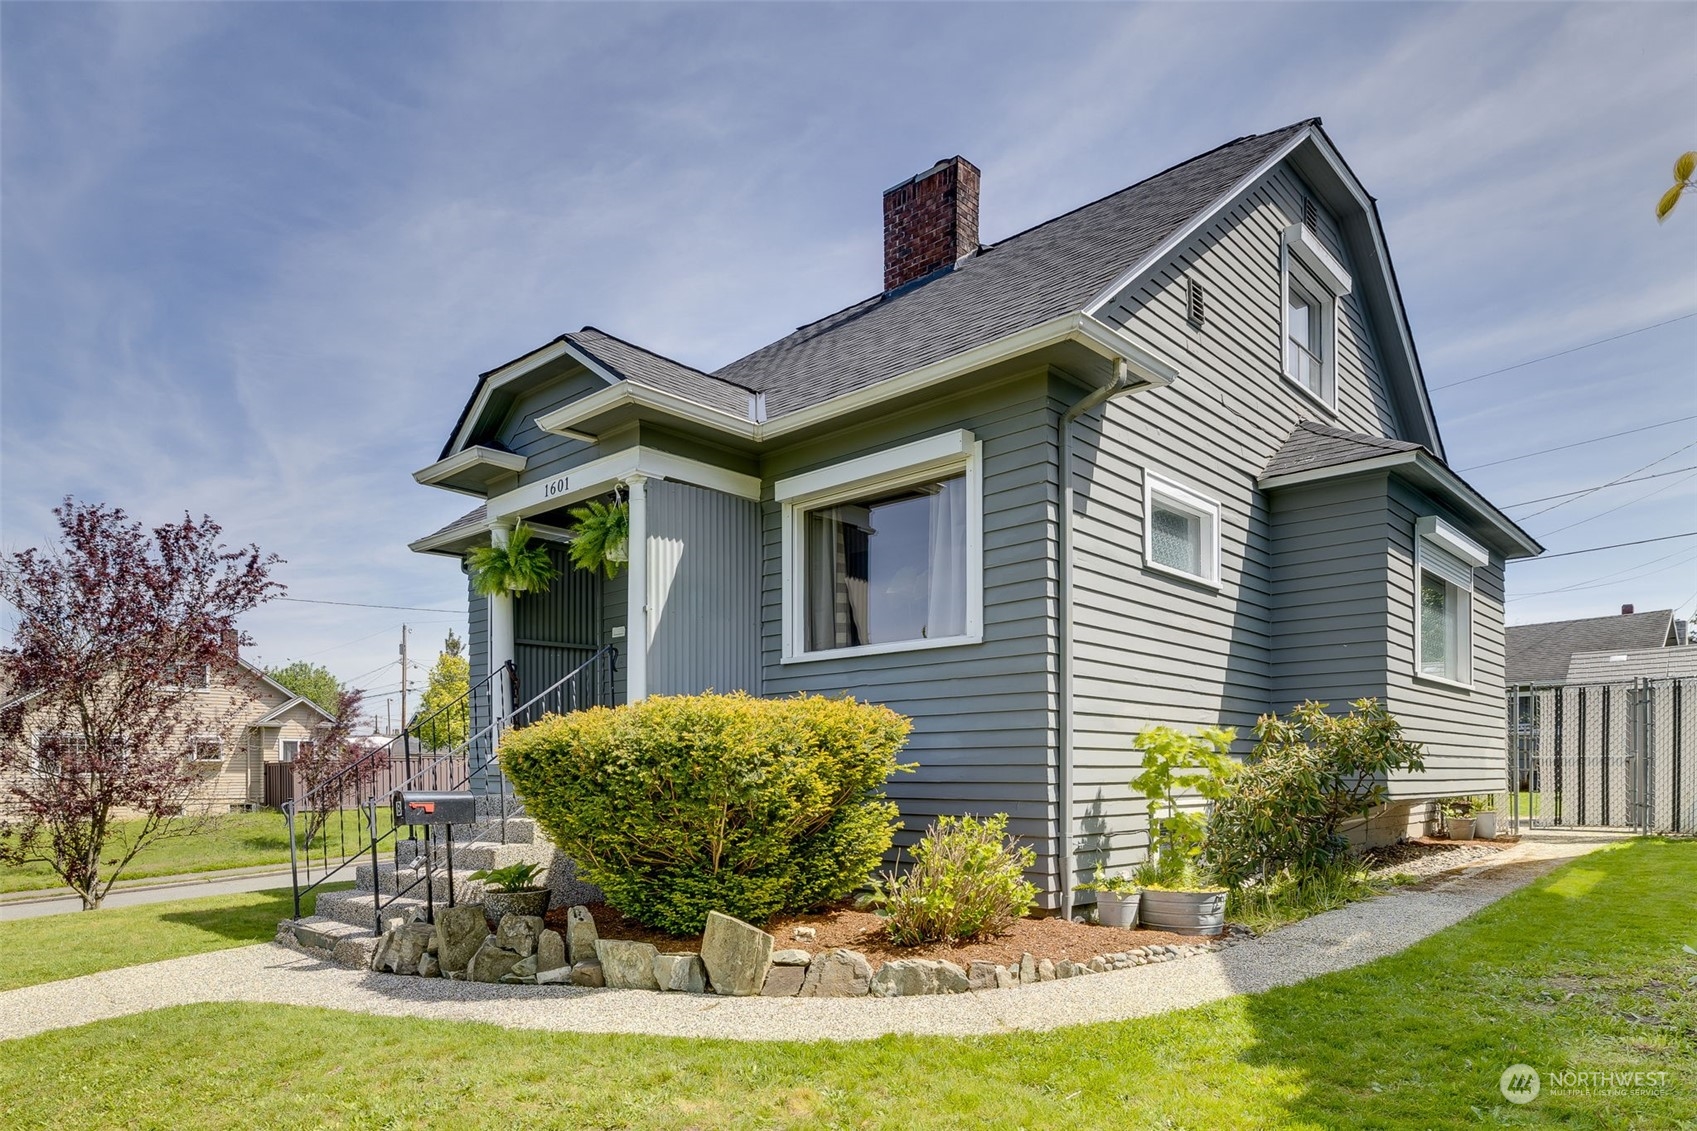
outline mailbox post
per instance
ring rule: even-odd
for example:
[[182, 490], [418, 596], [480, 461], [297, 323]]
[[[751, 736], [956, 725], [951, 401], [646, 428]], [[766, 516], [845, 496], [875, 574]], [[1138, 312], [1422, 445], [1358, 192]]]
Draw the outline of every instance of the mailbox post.
[[428, 922], [434, 922], [433, 880], [431, 873], [431, 849], [434, 828], [440, 827], [445, 830], [446, 858], [448, 877], [448, 907], [455, 906], [453, 870], [453, 824], [475, 824], [477, 819], [476, 796], [468, 792], [397, 791], [392, 798], [395, 825], [419, 825], [425, 828], [426, 851], [424, 856]]

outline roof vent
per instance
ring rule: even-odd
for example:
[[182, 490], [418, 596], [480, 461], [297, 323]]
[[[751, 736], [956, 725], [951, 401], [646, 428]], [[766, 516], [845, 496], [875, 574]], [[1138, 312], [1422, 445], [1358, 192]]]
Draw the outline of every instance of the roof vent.
[[1621, 615], [1633, 615], [1635, 606], [1632, 604], [1623, 604], [1621, 607]]
[[1318, 229], [1318, 213], [1317, 206], [1313, 198], [1305, 195], [1302, 202], [1302, 217], [1303, 223], [1311, 232]]
[[1192, 326], [1199, 328], [1205, 323], [1205, 298], [1203, 285], [1193, 276], [1187, 278], [1187, 317]]

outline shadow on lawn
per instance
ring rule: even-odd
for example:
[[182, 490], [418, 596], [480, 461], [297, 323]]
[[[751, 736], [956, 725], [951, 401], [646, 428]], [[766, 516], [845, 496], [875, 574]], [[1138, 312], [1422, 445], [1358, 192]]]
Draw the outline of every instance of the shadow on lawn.
[[[293, 917], [293, 904], [291, 888], [277, 888], [224, 897], [217, 907], [186, 907], [160, 914], [160, 921], [194, 928], [229, 939], [256, 942], [269, 942], [275, 937], [280, 921]], [[318, 892], [303, 896], [302, 916], [313, 914]], [[352, 884], [331, 884], [319, 890], [346, 890]]]

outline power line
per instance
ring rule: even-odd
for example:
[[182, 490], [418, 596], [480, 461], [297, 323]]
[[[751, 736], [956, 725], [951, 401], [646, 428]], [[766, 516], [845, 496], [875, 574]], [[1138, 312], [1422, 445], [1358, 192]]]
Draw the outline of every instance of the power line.
[[1697, 470], [1697, 464], [1636, 477], [1619, 479], [1597, 486], [1565, 492], [1509, 504], [1501, 504], [1504, 510], [1572, 496], [1588, 494], [1607, 487], [1641, 482], [1689, 471]]
[[307, 599], [287, 597], [280, 597], [275, 600], [297, 603], [306, 603], [336, 606], [408, 611], [451, 612], [460, 611], [453, 608], [433, 608], [339, 601], [316, 599]]
[[1606, 509], [1595, 514], [1544, 533], [1541, 537], [1545, 537], [1577, 527], [1643, 501], [1655, 495], [1687, 482], [1697, 474], [1696, 472], [1672, 481], [1635, 498]]
[[1661, 542], [1665, 541], [1697, 536], [1697, 531], [1592, 547], [1554, 554], [1545, 554], [1534, 558], [1518, 559], [1516, 564], [1529, 564], [1606, 550]]
[[1476, 465], [1455, 469], [1459, 471], [1470, 471], [1545, 454], [1569, 449], [1627, 435], [1634, 434], [1697, 419], [1697, 414], [1633, 428], [1618, 432], [1521, 454]]
[[1579, 493], [1576, 497], [1555, 503], [1523, 517], [1523, 521], [1559, 508], [1596, 492], [1621, 483], [1657, 464], [1697, 446], [1697, 441], [1693, 441], [1622, 476], [1584, 492]]
[[1559, 351], [1434, 387], [1434, 391], [1446, 389], [1469, 383], [1552, 359], [1639, 334], [1697, 316], [1697, 311], [1607, 337], [1587, 342]]
[[[1575, 591], [1611, 587], [1638, 580], [1679, 568], [1697, 560], [1697, 552], [1689, 553], [1680, 551], [1673, 555], [1669, 555], [1632, 567], [1585, 581], [1548, 590], [1517, 594], [1516, 599]], [[1645, 567], [1684, 553], [1680, 560], [1659, 568], [1646, 570]]]

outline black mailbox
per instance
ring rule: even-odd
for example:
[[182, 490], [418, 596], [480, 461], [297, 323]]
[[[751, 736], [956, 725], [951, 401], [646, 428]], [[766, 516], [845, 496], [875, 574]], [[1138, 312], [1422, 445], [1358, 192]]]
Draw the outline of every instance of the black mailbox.
[[393, 797], [395, 824], [439, 826], [477, 823], [476, 801], [475, 794], [456, 792], [397, 791]]

